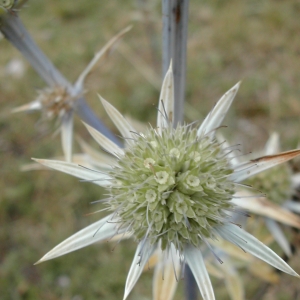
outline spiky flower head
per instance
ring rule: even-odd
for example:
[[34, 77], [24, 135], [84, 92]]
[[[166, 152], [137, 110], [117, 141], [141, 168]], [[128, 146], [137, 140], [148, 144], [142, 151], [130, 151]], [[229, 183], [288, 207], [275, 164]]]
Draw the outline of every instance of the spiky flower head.
[[164, 80], [159, 100], [157, 127], [148, 129], [144, 134], [138, 133], [112, 105], [101, 99], [105, 109], [125, 139], [125, 149], [121, 148], [90, 126], [86, 125], [90, 133], [104, 150], [112, 154], [116, 160], [114, 166], [107, 165], [99, 170], [92, 170], [73, 163], [45, 160], [37, 160], [42, 164], [84, 179], [92, 181], [108, 189], [108, 197], [104, 200], [112, 213], [77, 233], [60, 244], [44, 256], [39, 262], [54, 258], [96, 242], [120, 235], [133, 236], [139, 243], [127, 278], [124, 299], [128, 296], [153, 252], [158, 248], [161, 253], [162, 261], [157, 265], [163, 269], [162, 265], [173, 263], [173, 268], [177, 273], [184, 261], [190, 266], [204, 299], [214, 299], [214, 294], [201, 252], [202, 244], [211, 248], [210, 241], [216, 238], [222, 238], [236, 245], [279, 269], [292, 275], [298, 276], [285, 262], [266, 246], [234, 224], [228, 212], [234, 209], [231, 199], [238, 182], [300, 154], [300, 149], [273, 156], [263, 157], [233, 166], [228, 156], [230, 149], [224, 147], [215, 139], [215, 132], [220, 126], [236, 94], [239, 84], [235, 86], [224, 95], [205, 119], [199, 128], [195, 129], [192, 125], [177, 125], [173, 123], [174, 107], [174, 93], [172, 67], [170, 67]]
[[157, 130], [152, 128], [145, 134], [136, 134], [135, 143], [124, 151], [124, 155], [118, 161], [116, 165], [109, 174], [112, 179], [112, 184], [110, 188], [110, 200], [108, 204], [112, 211], [117, 210], [122, 223], [130, 227], [136, 239], [141, 240], [146, 235], [152, 245], [161, 240], [162, 250], [172, 243], [181, 253], [187, 243], [198, 247], [201, 243], [202, 237], [209, 238], [214, 236], [212, 228], [229, 222], [226, 211], [232, 210], [233, 206], [230, 201], [234, 192], [234, 184], [227, 178], [233, 171], [218, 142], [206, 135], [197, 136], [197, 130], [186, 126], [178, 125], [175, 129], [170, 126], [166, 128], [159, 134]]
[[11, 14], [15, 15], [20, 9], [28, 0], [0, 0], [0, 24], [1, 22], [1, 17], [5, 16], [7, 14]]
[[0, 0], [0, 16], [13, 10], [13, 9], [16, 5], [18, 1], [19, 0]]
[[283, 164], [273, 168], [272, 170], [268, 170], [264, 172], [260, 173], [253, 177], [247, 180], [247, 184], [267, 195], [268, 199], [277, 204], [282, 205], [286, 200], [290, 198], [292, 194], [292, 189], [291, 170], [287, 164]]
[[[247, 184], [260, 191], [266, 195], [268, 199], [277, 204], [281, 205], [292, 196], [292, 172], [290, 166], [287, 164], [281, 164], [269, 170], [259, 173], [252, 177], [247, 180]], [[263, 155], [271, 155], [277, 153], [279, 150], [279, 137], [277, 133], [273, 133], [270, 137], [265, 147]]]
[[[84, 93], [84, 83], [86, 78], [91, 72], [99, 60], [108, 53], [115, 44], [123, 35], [131, 29], [131, 26], [125, 28], [111, 39], [101, 50], [97, 52], [92, 60], [80, 75], [77, 80], [73, 85], [67, 81], [64, 77], [52, 64], [46, 57], [36, 49], [34, 44], [26, 34], [24, 37], [31, 41], [23, 46], [23, 36], [20, 41], [19, 34], [17, 39], [10, 36], [17, 33], [10, 31], [11, 27], [15, 29], [16, 26], [11, 26], [14, 22], [18, 22], [18, 18], [8, 18], [4, 29], [0, 25], [0, 30], [4, 31], [5, 36], [9, 39], [18, 41], [17, 48], [26, 53], [34, 54], [29, 59], [42, 78], [47, 82], [49, 86], [39, 91], [38, 96], [34, 101], [16, 108], [11, 112], [34, 111], [42, 111], [42, 120], [56, 119], [60, 125], [63, 151], [64, 151], [66, 161], [71, 161], [72, 155], [73, 125], [73, 117], [75, 112], [84, 117], [88, 115], [90, 119], [93, 117], [89, 110], [85, 104]], [[30, 50], [26, 48], [29, 44]]]

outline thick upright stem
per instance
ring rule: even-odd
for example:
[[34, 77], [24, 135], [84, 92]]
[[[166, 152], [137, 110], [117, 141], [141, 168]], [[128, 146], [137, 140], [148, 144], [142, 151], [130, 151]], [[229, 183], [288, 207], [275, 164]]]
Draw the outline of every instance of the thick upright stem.
[[[163, 26], [162, 55], [163, 62], [162, 66], [163, 78], [166, 73], [172, 60], [174, 79], [174, 96], [175, 100], [174, 123], [175, 127], [179, 123], [183, 123], [184, 115], [185, 87], [186, 85], [186, 55], [187, 43], [188, 21], [188, 16], [189, 0], [162, 0]], [[193, 300], [197, 299], [197, 285], [191, 272], [190, 268], [186, 266], [185, 278], [186, 300]]]
[[188, 18], [188, 14], [189, 0], [162, 0], [163, 24], [163, 42], [162, 40], [163, 47], [162, 51], [163, 61], [163, 77], [168, 70], [171, 59], [173, 63], [173, 68], [175, 88], [175, 109], [174, 116], [175, 124], [183, 122], [185, 93], [186, 75], [186, 56], [187, 40]]

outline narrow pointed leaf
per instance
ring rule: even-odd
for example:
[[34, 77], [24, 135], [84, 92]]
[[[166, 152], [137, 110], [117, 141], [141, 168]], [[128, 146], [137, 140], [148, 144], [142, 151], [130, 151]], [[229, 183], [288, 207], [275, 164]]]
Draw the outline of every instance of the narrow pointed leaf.
[[[78, 153], [80, 154], [73, 154], [72, 157], [72, 163], [92, 169], [94, 169], [96, 165], [98, 170], [98, 167], [100, 171], [109, 172], [107, 171], [111, 170], [111, 166], [104, 163], [98, 161], [94, 161], [89, 155], [84, 153], [82, 154]], [[20, 167], [20, 171], [24, 172], [28, 171], [41, 170], [48, 170], [49, 168], [39, 163], [31, 163], [23, 165]], [[64, 157], [55, 157], [57, 158], [53, 158], [53, 160], [63, 161]]]
[[269, 218], [265, 218], [265, 222], [269, 230], [279, 245], [287, 256], [290, 257], [292, 254], [290, 244], [285, 236], [285, 235], [280, 227], [277, 223], [277, 222]]
[[295, 227], [300, 229], [300, 217], [289, 211], [273, 203], [267, 199], [263, 197], [243, 198], [243, 196], [252, 195], [247, 192], [243, 191], [235, 194], [240, 198], [235, 197], [231, 201], [238, 206], [253, 213], [267, 217], [287, 225]]
[[163, 81], [161, 92], [159, 98], [159, 100], [157, 122], [158, 131], [161, 132], [162, 128], [168, 127], [175, 124], [173, 124], [174, 120], [174, 81], [172, 67], [172, 63], [171, 63]]
[[232, 224], [228, 224], [226, 225], [220, 226], [216, 228], [222, 238], [231, 242], [239, 246], [247, 252], [266, 262], [276, 268], [280, 270], [293, 276], [299, 277], [299, 275], [282, 259], [274, 252], [269, 248], [262, 243], [253, 236], [248, 233], [237, 226]]
[[111, 242], [119, 242], [121, 239], [122, 241], [128, 239], [132, 237], [132, 234], [130, 232], [127, 232], [123, 233], [117, 234], [108, 240]]
[[300, 202], [292, 201], [293, 200], [290, 200], [286, 201], [283, 205], [283, 207], [296, 213], [300, 214]]
[[117, 109], [111, 105], [111, 104], [101, 97], [100, 98], [100, 99], [107, 113], [118, 129], [122, 135], [126, 140], [126, 142], [130, 145], [134, 143], [134, 142], [135, 141], [131, 140], [132, 136], [132, 132], [136, 132], [136, 131], [127, 121]]
[[89, 157], [95, 165], [105, 168], [110, 168], [110, 170], [112, 166], [115, 165], [116, 161], [115, 157], [114, 157], [103, 152], [100, 152], [94, 149], [88, 144], [83, 140], [81, 138], [77, 137], [77, 139], [79, 143], [81, 148], [85, 154], [85, 155], [89, 156]]
[[292, 179], [292, 184], [293, 188], [297, 188], [300, 187], [300, 173], [295, 173], [297, 174], [293, 174]]
[[[225, 116], [226, 116], [227, 112], [230, 107], [235, 96], [239, 88], [240, 84], [240, 82], [239, 82], [222, 96], [220, 100], [217, 102], [215, 106], [205, 119], [201, 125], [198, 130], [198, 136], [202, 136], [213, 130], [221, 125]], [[214, 137], [215, 133], [216, 132], [211, 132], [210, 137]]]
[[108, 175], [98, 172], [95, 170], [91, 170], [77, 164], [60, 161], [51, 160], [39, 159], [32, 159], [46, 166], [51, 168], [71, 175], [81, 179], [88, 180], [92, 181], [92, 182], [101, 186], [105, 187], [111, 184], [109, 180], [110, 178]]
[[229, 176], [230, 180], [232, 180], [236, 182], [240, 182], [254, 175], [263, 171], [292, 159], [300, 155], [300, 150], [290, 150], [292, 151], [283, 152], [279, 154], [273, 155], [264, 156], [236, 166], [234, 172]]
[[206, 268], [204, 262], [203, 257], [200, 250], [192, 246], [188, 246], [185, 250], [185, 258], [193, 274], [199, 288], [202, 296], [204, 300], [214, 300], [215, 298], [213, 288]]
[[239, 158], [237, 156], [237, 150], [240, 150], [236, 147], [238, 146], [237, 144], [235, 147], [231, 147], [231, 146], [223, 136], [219, 133], [217, 135], [217, 139], [221, 144], [221, 146], [224, 152], [229, 154], [226, 155], [232, 166], [236, 166], [240, 164]]
[[110, 215], [88, 226], [70, 237], [58, 245], [41, 258], [37, 263], [41, 263], [41, 262], [55, 258], [74, 251], [92, 244], [98, 242], [109, 239], [117, 233], [115, 232], [121, 233], [122, 230], [118, 231], [118, 226], [115, 222], [111, 223], [112, 221], [112, 215]]
[[92, 127], [85, 123], [84, 124], [97, 143], [106, 151], [117, 157], [124, 154], [124, 151], [117, 145], [98, 131]]
[[241, 249], [235, 246], [237, 245], [234, 245], [226, 240], [213, 240], [209, 242], [215, 247], [222, 249], [222, 252], [225, 252], [226, 255], [230, 257], [234, 260], [237, 260], [242, 262], [245, 264], [249, 264], [254, 259], [253, 256], [248, 253], [246, 253], [242, 251], [239, 250]]
[[146, 271], [150, 269], [154, 268], [160, 259], [161, 254], [160, 250], [161, 251], [159, 247], [157, 247], [157, 248], [154, 252], [149, 259], [147, 263], [144, 267], [144, 270], [142, 271]]
[[266, 144], [265, 149], [265, 155], [273, 155], [279, 152], [280, 151], [279, 134], [275, 132], [273, 132], [269, 138]]
[[155, 249], [155, 246], [151, 245], [149, 241], [147, 240], [144, 242], [140, 242], [135, 253], [135, 255], [131, 266], [127, 277], [125, 288], [124, 297], [123, 299], [125, 300], [128, 296], [139, 278], [143, 270], [145, 265]]
[[89, 155], [84, 153], [82, 154], [78, 153], [80, 154], [74, 154], [72, 157], [72, 162], [81, 166], [84, 166], [93, 170], [93, 168], [94, 170], [96, 165], [97, 169], [95, 170], [96, 172], [99, 168], [99, 171], [103, 172], [107, 172], [112, 169], [111, 168], [111, 167], [106, 164], [96, 161], [93, 160]]
[[83, 88], [84, 81], [89, 73], [90, 73], [95, 66], [99, 60], [101, 58], [105, 55], [108, 55], [113, 46], [120, 40], [120, 38], [132, 28], [132, 26], [128, 26], [116, 35], [111, 39], [108, 42], [99, 52], [97, 52], [92, 60], [85, 69], [80, 75], [76, 83], [75, 84], [75, 89], [80, 92]]
[[17, 107], [11, 110], [12, 113], [24, 112], [37, 110], [41, 110], [42, 106], [40, 102], [41, 101], [35, 101], [31, 102], [27, 104]]
[[[155, 268], [153, 282], [153, 300], [172, 300], [179, 280], [181, 266], [180, 262], [180, 258], [173, 244], [171, 244], [171, 248], [169, 253], [162, 253], [160, 250], [160, 258]], [[175, 276], [174, 271], [176, 274]]]
[[68, 163], [72, 161], [72, 155], [73, 135], [73, 112], [71, 111], [66, 113], [62, 116], [61, 125], [61, 134], [62, 146], [65, 157], [65, 159]]

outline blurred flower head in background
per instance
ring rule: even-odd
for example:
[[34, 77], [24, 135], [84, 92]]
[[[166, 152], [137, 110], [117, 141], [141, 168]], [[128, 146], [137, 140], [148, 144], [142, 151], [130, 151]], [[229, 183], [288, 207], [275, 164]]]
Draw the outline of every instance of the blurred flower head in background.
[[[299, 174], [293, 174], [291, 168], [288, 164], [282, 164], [260, 173], [246, 180], [245, 182], [256, 190], [264, 194], [264, 197], [251, 197], [246, 203], [241, 197], [237, 197], [232, 201], [252, 213], [262, 216], [268, 229], [287, 257], [292, 256], [292, 250], [288, 238], [278, 223], [279, 222], [285, 225], [300, 229], [300, 217], [294, 213], [300, 213], [300, 207], [299, 203], [292, 200], [292, 197], [295, 192], [295, 188], [299, 185]], [[280, 151], [279, 135], [276, 133], [272, 133], [265, 146], [264, 150], [260, 152], [263, 155], [271, 156]], [[249, 194], [249, 189], [238, 192], [238, 195], [242, 195]], [[235, 163], [239, 163], [237, 157]]]
[[[56, 70], [52, 64], [47, 61], [46, 57], [42, 56], [38, 58], [39, 53], [35, 48], [35, 43], [30, 48], [35, 61], [39, 66], [41, 78], [48, 78], [49, 87], [43, 89], [38, 92], [38, 96], [34, 101], [16, 108], [11, 111], [14, 112], [42, 111], [42, 121], [54, 119], [58, 122], [61, 135], [62, 146], [66, 161], [72, 161], [73, 130], [73, 123], [74, 113], [77, 111], [80, 115], [80, 105], [84, 100], [84, 85], [86, 77], [90, 74], [99, 60], [109, 53], [112, 48], [120, 39], [123, 35], [131, 29], [130, 25], [124, 29], [107, 42], [105, 46], [101, 50], [97, 52], [92, 60], [79, 76], [74, 85], [70, 83]], [[21, 42], [20, 52], [26, 51], [26, 49]], [[18, 18], [10, 18], [12, 23], [17, 22]]]

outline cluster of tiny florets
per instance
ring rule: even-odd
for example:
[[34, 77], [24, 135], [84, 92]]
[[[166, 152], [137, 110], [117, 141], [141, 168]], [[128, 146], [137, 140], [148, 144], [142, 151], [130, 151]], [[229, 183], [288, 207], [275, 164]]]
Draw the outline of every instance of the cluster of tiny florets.
[[63, 87], [55, 87], [53, 88], [47, 88], [41, 91], [38, 97], [38, 101], [42, 104], [42, 107], [45, 117], [51, 119], [55, 117], [59, 117], [73, 108], [74, 104], [75, 97], [71, 96], [67, 89]]
[[268, 199], [279, 205], [283, 204], [287, 200], [291, 197], [292, 192], [291, 171], [288, 164], [281, 164], [269, 170], [260, 173], [248, 179], [246, 183], [252, 186], [252, 187], [265, 194]]
[[215, 140], [211, 140], [208, 136], [198, 137], [196, 129], [192, 129], [188, 126], [179, 126], [175, 129], [165, 128], [160, 135], [155, 129], [150, 129], [145, 135], [137, 134], [134, 145], [125, 150], [124, 156], [119, 159], [117, 165], [110, 174], [113, 179], [110, 191], [111, 199], [109, 203], [111, 210], [116, 211], [121, 220], [122, 226], [128, 228], [139, 241], [146, 238], [153, 244], [161, 240], [162, 249], [164, 249], [172, 242], [178, 250], [182, 251], [185, 244], [199, 246], [202, 239], [214, 236], [212, 228], [227, 222], [228, 217], [225, 211], [232, 210], [231, 198], [234, 193], [234, 184], [227, 177], [233, 172], [220, 144]]
[[16, 1], [12, 0], [4, 0], [6, 1], [1, 1], [0, 5], [0, 9], [2, 9], [6, 11], [7, 10], [13, 9], [14, 5], [15, 7]]

